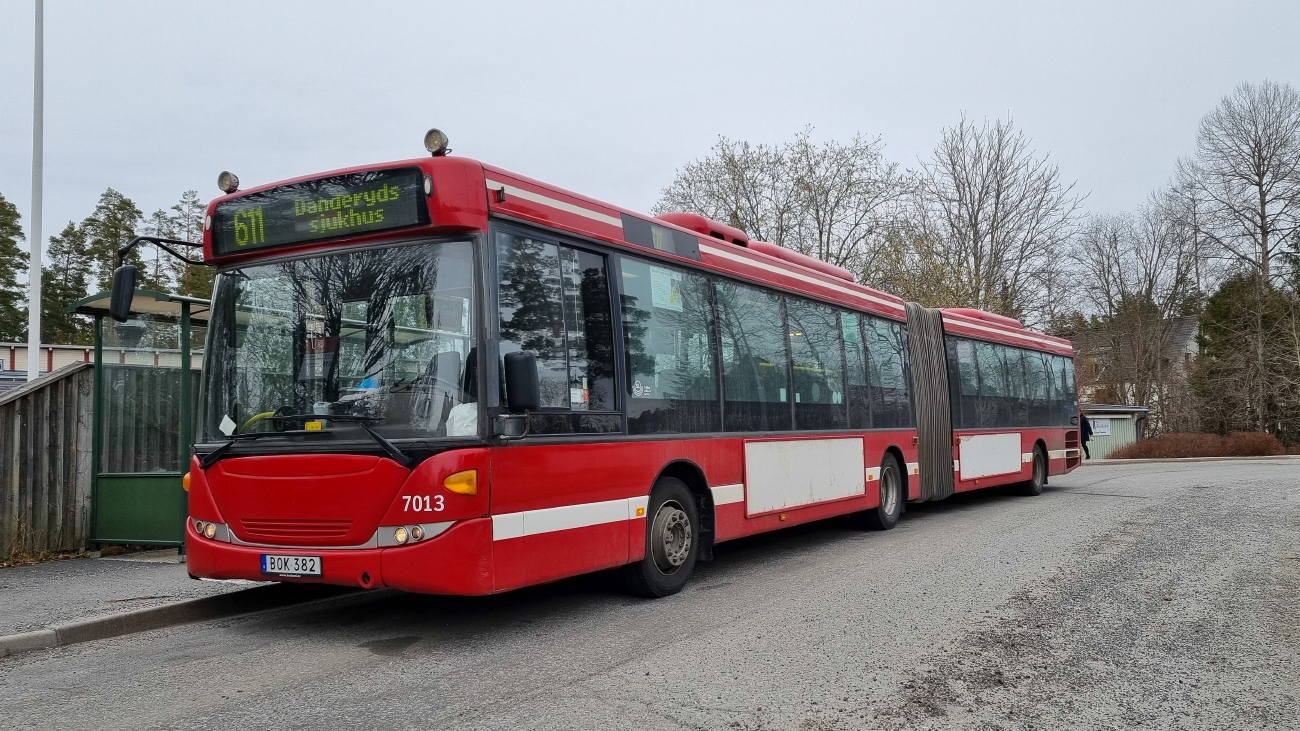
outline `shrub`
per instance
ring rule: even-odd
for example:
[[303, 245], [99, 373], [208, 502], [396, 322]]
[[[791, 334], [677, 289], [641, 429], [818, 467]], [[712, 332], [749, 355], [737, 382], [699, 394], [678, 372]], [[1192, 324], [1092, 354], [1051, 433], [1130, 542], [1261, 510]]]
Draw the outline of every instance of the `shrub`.
[[1110, 452], [1109, 458], [1119, 459], [1217, 457], [1274, 456], [1285, 452], [1282, 444], [1272, 435], [1255, 432], [1234, 432], [1227, 435], [1196, 433], [1171, 433], [1139, 441]]

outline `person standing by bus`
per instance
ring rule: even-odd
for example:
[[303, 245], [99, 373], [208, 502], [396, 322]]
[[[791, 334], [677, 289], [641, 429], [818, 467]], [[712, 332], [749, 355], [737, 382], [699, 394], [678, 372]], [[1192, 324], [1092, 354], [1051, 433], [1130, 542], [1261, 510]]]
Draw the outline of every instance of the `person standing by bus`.
[[1080, 426], [1081, 442], [1084, 453], [1086, 459], [1091, 459], [1088, 444], [1088, 443], [1093, 432], [1090, 421], [1084, 413], [1080, 412]]

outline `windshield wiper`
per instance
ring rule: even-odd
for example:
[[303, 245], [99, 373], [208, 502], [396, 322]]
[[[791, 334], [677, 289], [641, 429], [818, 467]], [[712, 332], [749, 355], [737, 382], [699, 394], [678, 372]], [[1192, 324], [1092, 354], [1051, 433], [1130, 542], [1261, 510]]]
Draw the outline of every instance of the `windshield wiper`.
[[[382, 421], [384, 417], [376, 417], [353, 415], [333, 415], [299, 414], [271, 417], [277, 420], [309, 421], [318, 419], [323, 420], [357, 423], [381, 448], [388, 456], [409, 470], [415, 468], [416, 460], [404, 452], [392, 442], [371, 428], [367, 422], [374, 421]], [[287, 432], [255, 432], [251, 433], [231, 435], [228, 440], [212, 451], [200, 456], [200, 467], [205, 470], [226, 456], [232, 446], [237, 442], [275, 436], [286, 436]], [[321, 433], [326, 432], [302, 431], [294, 431], [294, 436]]]
[[413, 469], [416, 464], [416, 460], [405, 453], [392, 442], [378, 433], [366, 423], [369, 419], [364, 420], [358, 419], [359, 426], [394, 460], [409, 470]]
[[368, 422], [383, 421], [384, 417], [353, 415], [313, 414], [296, 414], [271, 417], [271, 421], [305, 421], [320, 420], [355, 423], [373, 439], [389, 457], [409, 470], [414, 468], [416, 460], [404, 452], [392, 442], [371, 428]]
[[252, 440], [277, 434], [270, 432], [256, 432], [258, 433], [238, 434], [229, 436], [228, 440], [210, 452], [199, 456], [200, 467], [205, 470], [209, 468], [214, 464], [225, 456], [230, 449], [237, 441], [246, 440]]

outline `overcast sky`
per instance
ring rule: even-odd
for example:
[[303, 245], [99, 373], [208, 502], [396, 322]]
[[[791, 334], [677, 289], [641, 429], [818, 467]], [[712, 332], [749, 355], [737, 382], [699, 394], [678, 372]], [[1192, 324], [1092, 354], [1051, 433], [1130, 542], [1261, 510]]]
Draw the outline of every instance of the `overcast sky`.
[[[109, 185], [132, 197], [145, 213], [173, 204], [185, 188], [213, 198], [218, 171], [234, 170], [245, 187], [333, 168], [421, 156], [424, 130], [434, 125], [449, 133], [455, 154], [475, 158], [636, 210], [648, 210], [682, 164], [705, 155], [719, 137], [778, 143], [810, 124], [817, 139], [846, 139], [859, 132], [882, 137], [889, 158], [912, 167], [932, 150], [942, 129], [965, 115], [975, 119], [1010, 116], [1089, 198], [1087, 211], [1112, 212], [1133, 208], [1169, 177], [1177, 157], [1192, 152], [1197, 121], [1238, 83], [1268, 78], [1300, 86], [1300, 2], [1273, 2], [848, 2], [489, 2], [82, 2], [46, 0], [45, 234], [86, 216]], [[29, 226], [31, 160], [33, 1], [0, 1], [0, 193], [17, 205]]]

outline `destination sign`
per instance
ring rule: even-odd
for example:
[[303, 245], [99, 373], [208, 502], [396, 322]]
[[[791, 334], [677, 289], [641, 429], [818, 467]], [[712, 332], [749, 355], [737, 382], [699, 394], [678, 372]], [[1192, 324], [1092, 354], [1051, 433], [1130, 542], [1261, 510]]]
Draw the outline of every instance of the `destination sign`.
[[220, 255], [426, 224], [429, 216], [423, 193], [423, 172], [418, 168], [401, 168], [345, 174], [285, 185], [219, 203], [214, 212], [212, 240], [214, 253]]

